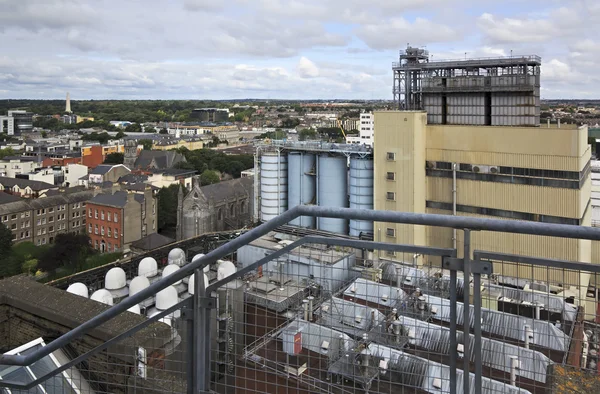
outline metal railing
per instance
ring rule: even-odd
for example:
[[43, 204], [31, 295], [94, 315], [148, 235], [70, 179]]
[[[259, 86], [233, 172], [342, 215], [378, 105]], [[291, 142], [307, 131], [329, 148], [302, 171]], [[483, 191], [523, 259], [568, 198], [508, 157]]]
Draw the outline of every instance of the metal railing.
[[[489, 386], [482, 359], [482, 277], [489, 281], [496, 264], [526, 264], [534, 268], [539, 267], [599, 274], [600, 265], [472, 250], [471, 235], [473, 231], [487, 231], [600, 241], [600, 229], [590, 227], [439, 215], [307, 206], [298, 206], [228, 242], [197, 260], [184, 266], [173, 274], [156, 282], [54, 340], [47, 345], [28, 354], [3, 354], [0, 358], [0, 365], [30, 366], [52, 353], [68, 346], [100, 325], [118, 316], [164, 289], [191, 275], [195, 274], [194, 295], [155, 315], [100, 345], [74, 358], [60, 367], [32, 381], [23, 382], [0, 379], [0, 387], [21, 390], [27, 390], [105, 350], [146, 327], [180, 310], [185, 324], [187, 360], [185, 373], [188, 393], [209, 393], [214, 386], [213, 376], [214, 356], [211, 350], [212, 314], [218, 303], [214, 293], [233, 282], [247, 277], [269, 263], [290, 255], [296, 249], [311, 244], [358, 250], [440, 257], [444, 271], [449, 272], [449, 296], [450, 306], [448, 324], [450, 331], [450, 350], [448, 354], [449, 380], [448, 386], [451, 393], [461, 392], [469, 393], [471, 384], [475, 393], [488, 392], [482, 389]], [[294, 219], [300, 216], [337, 218], [440, 227], [462, 230], [464, 234], [462, 259], [456, 249], [430, 247], [317, 236], [306, 236], [284, 247], [271, 251], [264, 257], [244, 266], [233, 275], [210, 284], [204, 283], [203, 269]], [[460, 320], [466, 332], [471, 331], [468, 325], [472, 322], [474, 358], [464, 356], [461, 364], [457, 351]], [[297, 380], [309, 382], [311, 386], [328, 380], [313, 375]], [[472, 303], [472, 307], [462, 307], [462, 318], [457, 313], [461, 306], [458, 296], [462, 289], [462, 300], [467, 304]], [[471, 349], [470, 335], [464, 335], [461, 342], [464, 349]], [[347, 390], [331, 383], [325, 392], [342, 392]], [[458, 382], [457, 369], [462, 363], [463, 381]], [[461, 290], [458, 272], [464, 278]], [[467, 372], [474, 368], [474, 378]], [[382, 368], [380, 363], [379, 374], [386, 374]], [[511, 370], [511, 387], [515, 380]], [[237, 387], [235, 382], [226, 387]], [[361, 273], [370, 272], [366, 267]], [[472, 276], [472, 289], [469, 283]], [[359, 341], [361, 346], [369, 347]]]

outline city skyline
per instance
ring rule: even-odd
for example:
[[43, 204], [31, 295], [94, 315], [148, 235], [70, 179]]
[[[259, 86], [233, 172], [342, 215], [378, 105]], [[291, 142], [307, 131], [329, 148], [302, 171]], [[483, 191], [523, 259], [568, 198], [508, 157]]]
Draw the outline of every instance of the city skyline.
[[600, 42], [593, 33], [592, 21], [600, 17], [600, 4], [589, 0], [532, 2], [524, 3], [511, 0], [501, 3], [467, 1], [461, 9], [441, 0], [413, 0], [398, 2], [375, 0], [366, 5], [357, 1], [265, 0], [254, 3], [237, 0], [226, 5], [202, 0], [183, 0], [171, 3], [167, 9], [159, 1], [59, 1], [34, 0], [27, 2], [9, 1], [0, 3], [0, 46], [4, 55], [0, 59], [0, 98], [64, 99], [66, 90], [76, 99], [234, 99], [247, 98], [270, 99], [391, 99], [392, 71], [391, 64], [406, 45], [427, 46], [434, 59], [501, 56], [535, 54], [542, 57], [542, 99], [599, 99], [600, 77], [593, 71], [600, 60]]

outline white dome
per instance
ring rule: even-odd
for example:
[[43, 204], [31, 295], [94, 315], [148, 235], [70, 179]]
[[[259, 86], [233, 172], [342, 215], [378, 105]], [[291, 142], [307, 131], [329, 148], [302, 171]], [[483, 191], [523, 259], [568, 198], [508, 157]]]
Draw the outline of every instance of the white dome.
[[70, 293], [75, 294], [82, 297], [88, 298], [89, 296], [89, 291], [86, 285], [80, 282], [77, 282], [70, 285], [69, 286], [66, 291]]
[[155, 259], [151, 257], [146, 257], [139, 262], [138, 269], [138, 276], [144, 276], [150, 278], [156, 276], [158, 273], [158, 267], [157, 263]]
[[[205, 256], [206, 255], [201, 253], [196, 255], [192, 258], [192, 263], [197, 260]], [[210, 265], [208, 265], [203, 268], [203, 272], [207, 273], [208, 272], [210, 271]]]
[[96, 291], [91, 295], [90, 299], [94, 300], [95, 301], [103, 303], [107, 305], [112, 306], [113, 304], [113, 299], [112, 295], [108, 290], [104, 289], [101, 289]]
[[168, 257], [168, 264], [175, 264], [179, 266], [183, 266], [185, 264], [186, 260], [185, 253], [182, 249], [178, 248], [174, 248], [169, 252]]
[[139, 315], [140, 313], [141, 315], [141, 310], [139, 305], [137, 304], [134, 305], [128, 309], [128, 311]]
[[[195, 292], [194, 288], [195, 284], [195, 277], [193, 273], [189, 278], [188, 281], [188, 293], [192, 296]], [[204, 277], [205, 285], [208, 285], [209, 281], [209, 280], [206, 274], [204, 274]]]
[[[164, 278], [178, 271], [180, 267], [177, 265], [173, 264], [169, 264], [163, 269], [162, 274], [162, 278]], [[177, 285], [181, 284], [182, 281], [180, 280], [176, 282], [172, 285]]]
[[148, 279], [144, 276], [137, 276], [130, 282], [129, 289], [129, 295], [132, 296], [150, 286], [150, 283]]
[[221, 280], [226, 278], [229, 276], [234, 275], [237, 270], [235, 266], [232, 262], [224, 260], [220, 260], [217, 272], [217, 280]]
[[105, 278], [105, 288], [109, 290], [115, 290], [123, 288], [127, 286], [126, 279], [126, 273], [122, 268], [116, 267], [111, 269], [106, 273]]
[[173, 286], [169, 286], [156, 294], [156, 301], [155, 305], [157, 309], [161, 310], [165, 310], [175, 305], [178, 301], [178, 292]]

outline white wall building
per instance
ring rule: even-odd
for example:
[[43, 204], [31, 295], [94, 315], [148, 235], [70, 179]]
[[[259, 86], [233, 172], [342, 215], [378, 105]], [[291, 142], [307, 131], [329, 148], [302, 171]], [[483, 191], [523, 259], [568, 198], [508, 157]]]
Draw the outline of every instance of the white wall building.
[[84, 165], [78, 164], [69, 164], [66, 166], [62, 166], [61, 169], [63, 173], [64, 177], [64, 182], [62, 186], [71, 186], [69, 187], [77, 186], [79, 179], [87, 175], [88, 173], [88, 167]]
[[12, 158], [8, 157], [0, 160], [0, 176], [3, 176], [13, 178], [18, 174], [24, 174], [32, 172], [38, 165], [37, 160], [29, 160], [17, 158]]
[[371, 113], [360, 113], [360, 124], [359, 135], [347, 136], [345, 141], [349, 144], [364, 144], [369, 146], [373, 146], [374, 136], [374, 115]]

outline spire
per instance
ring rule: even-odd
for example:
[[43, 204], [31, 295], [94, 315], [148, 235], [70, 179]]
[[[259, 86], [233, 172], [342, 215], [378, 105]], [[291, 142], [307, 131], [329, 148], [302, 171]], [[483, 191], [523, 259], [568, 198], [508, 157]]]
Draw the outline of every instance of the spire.
[[65, 113], [69, 113], [68, 114], [72, 113], [71, 109], [70, 100], [70, 95], [68, 91], [66, 94], [66, 106]]

